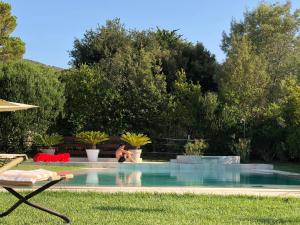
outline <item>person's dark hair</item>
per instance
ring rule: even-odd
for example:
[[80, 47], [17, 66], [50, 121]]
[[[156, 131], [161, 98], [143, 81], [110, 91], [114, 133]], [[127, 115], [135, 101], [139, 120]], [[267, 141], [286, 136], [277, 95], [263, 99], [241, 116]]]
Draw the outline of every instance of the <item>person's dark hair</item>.
[[121, 163], [125, 161], [126, 161], [125, 157], [123, 156], [119, 158], [118, 162]]
[[123, 144], [122, 142], [121, 145], [120, 143], [118, 147], [125, 146], [124, 142]]

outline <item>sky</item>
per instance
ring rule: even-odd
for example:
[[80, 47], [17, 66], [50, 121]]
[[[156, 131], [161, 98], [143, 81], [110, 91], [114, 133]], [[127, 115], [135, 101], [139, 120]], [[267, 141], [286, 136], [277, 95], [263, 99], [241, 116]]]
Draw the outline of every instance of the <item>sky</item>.
[[[70, 61], [69, 52], [72, 49], [75, 38], [82, 38], [86, 30], [94, 29], [99, 25], [105, 25], [106, 20], [116, 18], [120, 18], [122, 23], [129, 29], [137, 29], [139, 30], [159, 27], [172, 30], [179, 29], [178, 33], [183, 35], [183, 38], [191, 42], [202, 42], [209, 51], [216, 56], [218, 62], [224, 61], [224, 54], [220, 48], [223, 31], [228, 32], [230, 28], [230, 23], [232, 19], [241, 20], [246, 9], [254, 9], [262, 0], [42, 0], [2, 0], [12, 5], [12, 12], [17, 18], [17, 27], [12, 36], [19, 36], [26, 44], [26, 52], [24, 58], [34, 60], [49, 65], [64, 68], [70, 67], [69, 62]], [[300, 0], [291, 0], [293, 8], [300, 8]], [[265, 2], [273, 3], [278, 2], [284, 3], [284, 0], [275, 1], [271, 0]]]

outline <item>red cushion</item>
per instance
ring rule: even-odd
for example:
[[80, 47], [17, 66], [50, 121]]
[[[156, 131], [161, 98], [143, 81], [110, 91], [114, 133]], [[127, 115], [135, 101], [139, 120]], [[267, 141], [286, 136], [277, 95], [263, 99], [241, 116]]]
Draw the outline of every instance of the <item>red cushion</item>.
[[65, 153], [61, 154], [53, 155], [45, 153], [39, 153], [35, 155], [33, 159], [34, 162], [69, 162], [70, 160], [70, 155], [69, 153]]

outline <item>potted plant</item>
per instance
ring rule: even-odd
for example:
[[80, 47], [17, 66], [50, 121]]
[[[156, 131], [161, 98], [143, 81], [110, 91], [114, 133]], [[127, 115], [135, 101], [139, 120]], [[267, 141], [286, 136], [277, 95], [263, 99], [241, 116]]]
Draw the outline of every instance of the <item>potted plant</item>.
[[88, 157], [88, 161], [92, 162], [96, 162], [98, 161], [98, 157], [100, 150], [96, 148], [96, 145], [107, 140], [109, 140], [109, 136], [105, 132], [95, 131], [84, 131], [82, 132], [81, 132], [76, 135], [76, 139], [80, 141], [85, 143], [90, 144], [91, 148], [90, 149], [86, 149], [87, 157]]
[[142, 152], [142, 148], [141, 150], [140, 147], [149, 143], [151, 143], [151, 139], [146, 135], [139, 133], [140, 134], [127, 132], [123, 134], [122, 134], [120, 139], [128, 143], [133, 147], [136, 149], [132, 149], [128, 150], [132, 153], [132, 158], [137, 162], [141, 161], [141, 159], [140, 157]]
[[203, 155], [204, 151], [208, 146], [208, 144], [204, 141], [206, 140], [200, 139], [195, 139], [193, 143], [191, 142], [187, 143], [184, 147], [186, 156], [187, 155], [196, 155], [200, 156]]
[[51, 135], [45, 134], [36, 134], [34, 137], [34, 142], [39, 145], [41, 146], [40, 151], [42, 151], [44, 153], [51, 154], [55, 154], [55, 149], [53, 146], [58, 144], [62, 142], [63, 140], [63, 136], [55, 133], [53, 134], [49, 134]]
[[202, 139], [196, 139], [192, 142], [188, 142], [184, 147], [185, 151], [185, 155], [178, 155], [177, 158], [177, 162], [182, 163], [201, 163], [203, 153], [208, 146], [208, 144]]

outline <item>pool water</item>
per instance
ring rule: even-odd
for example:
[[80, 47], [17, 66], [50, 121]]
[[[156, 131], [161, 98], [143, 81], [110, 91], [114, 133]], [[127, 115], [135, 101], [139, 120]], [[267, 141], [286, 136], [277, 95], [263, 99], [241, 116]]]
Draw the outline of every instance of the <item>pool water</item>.
[[140, 187], [175, 187], [173, 186], [198, 187], [204, 186], [227, 187], [278, 187], [283, 188], [300, 187], [300, 176], [291, 176], [278, 174], [271, 170], [267, 171], [253, 170], [243, 170], [236, 168], [223, 166], [219, 167], [207, 167], [196, 169], [182, 169], [167, 167], [143, 168], [135, 168], [122, 166], [121, 168], [114, 168], [95, 170], [88, 170], [82, 173], [75, 175], [74, 179], [72, 179], [63, 183], [64, 186], [117, 186]]

